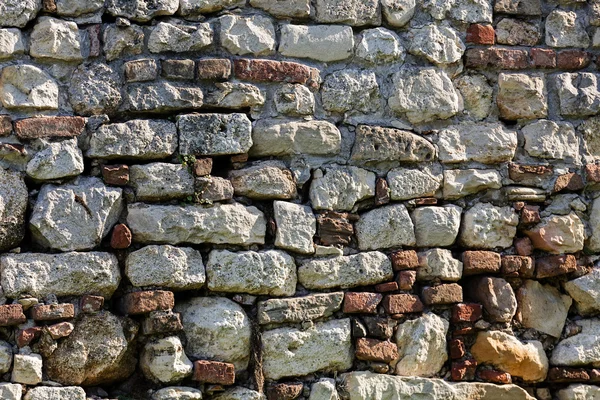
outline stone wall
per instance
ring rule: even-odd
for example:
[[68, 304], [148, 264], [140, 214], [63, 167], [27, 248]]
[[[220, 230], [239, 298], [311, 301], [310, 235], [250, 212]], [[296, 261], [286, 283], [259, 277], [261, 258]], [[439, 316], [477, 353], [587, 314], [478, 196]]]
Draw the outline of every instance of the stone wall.
[[600, 119], [599, 61], [600, 0], [0, 0], [0, 381], [0, 399], [306, 400], [469, 400], [600, 399], [600, 268], [595, 268], [600, 245]]

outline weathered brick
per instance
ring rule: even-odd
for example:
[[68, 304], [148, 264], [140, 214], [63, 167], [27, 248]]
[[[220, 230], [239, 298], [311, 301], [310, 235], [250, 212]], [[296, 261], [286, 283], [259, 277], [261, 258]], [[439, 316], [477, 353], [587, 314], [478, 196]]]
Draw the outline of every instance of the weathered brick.
[[549, 69], [556, 68], [557, 63], [555, 50], [549, 49], [537, 48], [533, 48], [529, 51], [531, 52], [532, 65], [537, 68], [545, 68]]
[[390, 200], [390, 193], [387, 181], [381, 178], [377, 178], [376, 182], [375, 195], [374, 204], [377, 206], [388, 204]]
[[49, 333], [52, 338], [56, 340], [62, 338], [66, 337], [70, 335], [74, 329], [74, 325], [69, 322], [62, 322], [60, 323], [54, 324], [46, 327], [47, 332]]
[[487, 273], [495, 273], [500, 270], [501, 262], [500, 254], [490, 251], [465, 251], [462, 256], [463, 264], [463, 276], [468, 276]]
[[419, 262], [417, 252], [413, 250], [406, 250], [404, 251], [399, 251], [392, 253], [391, 258], [392, 263], [394, 271], [416, 268], [419, 266]]
[[453, 381], [469, 381], [474, 379], [477, 366], [477, 361], [470, 359], [456, 362], [452, 362], [451, 375]]
[[591, 55], [585, 51], [579, 50], [563, 50], [558, 52], [556, 57], [557, 63], [557, 68], [564, 70], [575, 70], [584, 68], [588, 66], [591, 62]]
[[479, 378], [486, 382], [489, 382], [497, 384], [512, 384], [512, 379], [511, 375], [505, 372], [495, 370], [491, 369], [485, 369], [477, 371]]
[[525, 278], [532, 278], [534, 274], [535, 265], [533, 257], [514, 255], [506, 255], [502, 257], [502, 266], [501, 270], [502, 274], [509, 276], [519, 276]]
[[90, 57], [99, 57], [102, 52], [102, 46], [100, 37], [102, 29], [102, 24], [92, 24], [87, 29], [89, 40], [89, 45], [90, 49], [89, 54]]
[[199, 158], [195, 160], [194, 165], [194, 172], [195, 176], [203, 176], [210, 175], [210, 174], [212, 170], [213, 162], [212, 158]]
[[421, 301], [418, 296], [409, 294], [394, 294], [385, 296], [382, 304], [387, 314], [401, 314], [418, 312], [422, 312], [424, 307]]
[[162, 77], [169, 79], [192, 80], [194, 79], [195, 71], [195, 64], [193, 60], [161, 60], [161, 73]]
[[124, 224], [117, 224], [113, 229], [110, 244], [113, 249], [125, 249], [130, 247], [132, 242], [132, 234], [129, 228]]
[[394, 281], [392, 282], [388, 282], [375, 285], [375, 291], [380, 292], [378, 293], [390, 292], [398, 290], [398, 283]]
[[547, 380], [551, 382], [569, 383], [582, 382], [586, 382], [590, 380], [590, 377], [588, 373], [585, 369], [581, 368], [555, 367], [551, 367], [548, 372]]
[[142, 60], [137, 60], [125, 62], [123, 67], [124, 71], [125, 78], [127, 82], [138, 82], [151, 81], [156, 79], [158, 74], [158, 69], [157, 65], [156, 60], [150, 59], [140, 59]]
[[303, 390], [303, 383], [281, 383], [279, 384], [274, 384], [270, 385], [267, 389], [267, 400], [293, 400], [299, 397]]
[[422, 294], [423, 302], [428, 305], [435, 305], [459, 303], [463, 301], [463, 294], [462, 287], [458, 284], [453, 283], [449, 284], [442, 284], [437, 286], [427, 287], [423, 288]]
[[356, 342], [356, 358], [360, 360], [372, 361], [376, 361], [388, 363], [398, 358], [398, 348], [396, 344], [389, 341], [385, 341], [369, 338], [358, 338]]
[[51, 138], [54, 137], [75, 137], [80, 135], [83, 131], [85, 127], [85, 119], [77, 116], [70, 117], [64, 116], [55, 116], [51, 117], [38, 117], [19, 120], [14, 122], [16, 136], [22, 139]]
[[21, 304], [9, 304], [5, 305], [0, 305], [0, 326], [12, 326], [20, 324], [26, 322], [26, 318], [23, 312], [23, 308]]
[[104, 299], [102, 296], [88, 295], [83, 295], [80, 300], [80, 308], [82, 312], [87, 313], [93, 313], [102, 310], [104, 303]]
[[554, 255], [552, 256], [538, 257], [535, 264], [536, 278], [539, 279], [557, 276], [571, 273], [577, 269], [577, 262], [575, 256], [571, 255]]
[[450, 341], [450, 346], [449, 344], [450, 352], [450, 357], [453, 359], [459, 359], [463, 357], [466, 353], [466, 350], [464, 342], [462, 339], [455, 338]]
[[199, 59], [197, 65], [197, 71], [198, 79], [213, 80], [225, 80], [229, 78], [231, 74], [231, 61], [228, 59]]
[[319, 71], [315, 69], [302, 64], [284, 61], [262, 60], [239, 59], [234, 61], [234, 71], [237, 78], [245, 80], [264, 82], [282, 82], [306, 84], [310, 86], [318, 86], [320, 79]]
[[470, 49], [465, 53], [466, 59], [465, 64], [467, 68], [494, 68], [514, 70], [523, 69], [529, 67], [529, 56], [526, 50], [499, 48], [496, 47], [492, 48], [478, 48]]
[[182, 330], [183, 328], [180, 314], [169, 311], [153, 311], [144, 320], [142, 324], [142, 332], [146, 335], [161, 334], [175, 332]]
[[583, 189], [585, 185], [582, 176], [576, 173], [569, 173], [558, 176], [555, 183], [553, 191], [556, 192], [560, 192], [565, 190], [568, 191], [579, 191]]
[[510, 179], [516, 182], [520, 183], [526, 181], [535, 180], [539, 180], [548, 179], [552, 177], [554, 172], [552, 166], [536, 165], [524, 165], [513, 163], [509, 163], [509, 175]]
[[172, 292], [159, 290], [155, 290], [153, 291], [144, 291], [128, 293], [121, 300], [121, 309], [124, 314], [131, 315], [145, 314], [153, 311], [164, 310], [171, 310], [174, 305], [174, 296]]
[[346, 213], [340, 213], [331, 211], [317, 216], [318, 230], [317, 235], [319, 238], [321, 244], [326, 246], [333, 245], [346, 245], [350, 244], [354, 232], [354, 228], [352, 222], [358, 220], [358, 215]]
[[103, 179], [106, 184], [118, 186], [124, 186], [128, 184], [130, 179], [129, 170], [129, 166], [122, 164], [118, 164], [116, 165], [106, 165], [102, 166], [102, 173]]
[[377, 314], [377, 308], [383, 297], [380, 293], [358, 292], [346, 292], [344, 297], [343, 308], [343, 313], [362, 313]]
[[524, 256], [528, 256], [532, 254], [533, 252], [533, 245], [531, 241], [528, 237], [523, 237], [521, 238], [515, 238], [514, 242], [514, 246], [516, 251], [518, 255]]
[[4, 115], [0, 115], [0, 137], [2, 137], [9, 136], [12, 132], [13, 127], [12, 126], [12, 121], [10, 116]]
[[539, 210], [540, 206], [536, 206], [526, 205], [521, 212], [520, 221], [523, 224], [534, 224], [540, 222], [541, 218], [540, 217]]
[[589, 182], [596, 183], [600, 182], [600, 164], [586, 164], [585, 168], [586, 176], [586, 181]]
[[44, 12], [51, 13], [55, 13], [57, 10], [57, 6], [55, 0], [43, 0], [42, 3], [42, 9]]
[[416, 271], [400, 271], [397, 276], [397, 280], [398, 286], [400, 290], [411, 290], [416, 281], [416, 277], [417, 275]]
[[70, 303], [64, 303], [62, 304], [49, 304], [47, 305], [39, 304], [33, 307], [31, 314], [33, 319], [36, 321], [52, 321], [56, 320], [74, 318], [74, 305]]
[[452, 322], [456, 323], [463, 322], [474, 322], [478, 320], [482, 317], [482, 305], [475, 303], [463, 303], [461, 304], [457, 304], [452, 307]]
[[466, 39], [467, 43], [471, 43], [483, 45], [491, 45], [495, 44], [495, 31], [492, 25], [475, 24], [471, 24], [467, 30], [467, 34]]
[[203, 360], [199, 360], [194, 362], [193, 380], [200, 381], [200, 382], [227, 385], [231, 385], [235, 383], [235, 368], [233, 364], [221, 362]]
[[39, 326], [35, 326], [25, 329], [19, 330], [16, 335], [16, 342], [18, 347], [21, 348], [27, 346], [29, 346], [32, 342], [40, 337], [44, 327]]

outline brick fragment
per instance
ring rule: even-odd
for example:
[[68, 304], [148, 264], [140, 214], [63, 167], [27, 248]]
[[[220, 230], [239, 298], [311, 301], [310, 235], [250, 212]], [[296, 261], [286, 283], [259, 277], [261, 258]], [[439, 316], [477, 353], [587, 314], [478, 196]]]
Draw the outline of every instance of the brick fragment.
[[592, 383], [596, 383], [600, 382], [600, 369], [591, 369], [587, 371], [590, 377], [590, 382]]
[[456, 329], [453, 332], [453, 336], [456, 337], [471, 335], [477, 332], [473, 326], [467, 326], [462, 328]]
[[475, 24], [471, 24], [467, 30], [467, 34], [466, 39], [467, 43], [471, 43], [483, 45], [491, 45], [495, 44], [495, 31], [492, 25]]
[[437, 286], [427, 287], [423, 288], [422, 294], [423, 302], [428, 305], [437, 305], [459, 303], [463, 301], [463, 294], [462, 287], [458, 284], [453, 283], [449, 284], [442, 284]]
[[590, 380], [590, 377], [588, 373], [585, 369], [581, 368], [555, 367], [551, 367], [548, 372], [547, 380], [551, 382], [569, 383], [582, 382], [586, 382]]
[[303, 383], [281, 383], [270, 385], [267, 389], [267, 400], [293, 400], [299, 397], [303, 390]]
[[588, 164], [585, 166], [586, 180], [588, 182], [596, 183], [600, 182], [600, 164]]
[[117, 164], [115, 165], [106, 165], [102, 166], [102, 173], [103, 179], [106, 184], [118, 186], [124, 186], [128, 184], [130, 179], [129, 170], [129, 166], [122, 164]]
[[193, 60], [162, 60], [161, 65], [161, 73], [162, 77], [169, 79], [186, 80], [193, 80], [195, 73], [195, 64]]
[[202, 59], [198, 60], [197, 71], [198, 79], [213, 80], [225, 80], [229, 78], [231, 74], [231, 61], [228, 59]]
[[352, 222], [357, 220], [358, 216], [354, 214], [329, 211], [323, 214], [317, 215], [318, 230], [317, 235], [320, 240], [320, 244], [325, 246], [334, 245], [346, 245], [350, 244], [354, 232], [354, 228]]
[[127, 82], [142, 82], [151, 81], [156, 79], [158, 75], [158, 68], [156, 60], [150, 59], [141, 59], [139, 60], [129, 61], [124, 63], [124, 72], [125, 78]]
[[567, 274], [573, 272], [577, 269], [577, 262], [575, 256], [571, 255], [555, 255], [551, 256], [540, 257], [536, 259], [535, 268], [537, 279], [547, 278]]
[[45, 12], [49, 13], [53, 13], [57, 12], [57, 6], [55, 0], [43, 0], [42, 3], [42, 10]]
[[501, 262], [500, 254], [490, 251], [465, 251], [462, 256], [463, 264], [463, 276], [468, 276], [487, 273], [495, 273], [500, 270]]
[[466, 59], [465, 63], [467, 68], [494, 68], [516, 70], [528, 68], [529, 64], [529, 56], [526, 50], [499, 48], [495, 47], [485, 48], [486, 49], [476, 48], [470, 49], [465, 53]]
[[210, 175], [210, 174], [212, 170], [213, 162], [212, 158], [199, 158], [195, 160], [194, 165], [194, 174], [197, 176], [205, 176]]
[[398, 348], [396, 344], [389, 341], [385, 341], [369, 338], [358, 338], [356, 342], [356, 358], [360, 360], [371, 361], [376, 361], [388, 363], [398, 358]]
[[13, 127], [12, 126], [12, 121], [10, 116], [6, 115], [0, 115], [0, 137], [4, 137], [9, 136], [12, 132]]
[[377, 178], [376, 183], [374, 205], [378, 206], [390, 203], [390, 193], [388, 185], [386, 180], [381, 178]]
[[174, 305], [174, 297], [173, 292], [158, 290], [154, 290], [152, 291], [143, 291], [128, 293], [121, 300], [121, 309], [124, 314], [131, 315], [145, 314], [153, 311], [164, 310], [171, 310]]
[[88, 295], [83, 295], [80, 300], [80, 308], [82, 312], [87, 313], [93, 313], [102, 310], [104, 303], [104, 299], [102, 296]]
[[74, 329], [74, 325], [69, 322], [63, 322], [51, 325], [46, 327], [47, 331], [54, 340], [66, 337], [70, 335]]
[[475, 322], [482, 317], [482, 305], [475, 303], [460, 303], [462, 304], [457, 304], [452, 307], [452, 322], [456, 323], [463, 322]]
[[413, 250], [405, 250], [403, 251], [399, 251], [392, 253], [391, 258], [392, 263], [394, 271], [416, 268], [419, 266], [419, 262], [417, 252]]
[[29, 346], [32, 342], [40, 337], [44, 327], [39, 326], [35, 326], [25, 329], [19, 330], [16, 335], [16, 339], [17, 345], [20, 348], [27, 346]]
[[343, 308], [343, 313], [358, 313], [377, 314], [377, 307], [384, 296], [378, 293], [360, 292], [346, 292], [344, 297]]
[[380, 293], [390, 292], [398, 290], [398, 283], [394, 281], [392, 282], [388, 282], [375, 285], [375, 291], [376, 291]]
[[282, 82], [306, 84], [310, 86], [318, 86], [320, 79], [319, 71], [305, 65], [293, 62], [268, 60], [242, 59], [234, 60], [234, 71], [237, 78], [245, 80], [264, 82]]
[[412, 202], [417, 206], [436, 205], [438, 201], [437, 200], [436, 198], [431, 197], [428, 197], [424, 198], [420, 198], [408, 201], [411, 202]]
[[555, 50], [549, 49], [535, 48], [530, 49], [533, 66], [537, 68], [551, 69], [556, 68], [557, 63]]
[[548, 179], [552, 177], [553, 173], [553, 167], [549, 166], [539, 165], [522, 165], [513, 163], [509, 163], [509, 175], [510, 179], [516, 182], [520, 183], [525, 181], [537, 179], [537, 180], [546, 178]]
[[100, 38], [102, 26], [101, 24], [92, 24], [87, 29], [89, 40], [89, 44], [90, 48], [89, 55], [91, 57], [99, 57], [102, 52], [102, 46]]
[[569, 191], [578, 191], [583, 189], [585, 185], [582, 176], [576, 173], [569, 173], [558, 176], [556, 180], [553, 191], [556, 192], [560, 192], [564, 190]]
[[455, 338], [450, 341], [450, 357], [453, 359], [458, 359], [462, 358], [466, 354], [466, 350], [464, 342], [462, 339]]
[[502, 264], [501, 271], [503, 275], [512, 276], [519, 276], [523, 278], [531, 278], [534, 276], [535, 264], [533, 257], [526, 256], [510, 255], [502, 256]]
[[478, 376], [482, 381], [498, 384], [512, 384], [512, 376], [508, 373], [491, 369], [484, 369], [478, 371]]
[[232, 164], [238, 164], [245, 163], [247, 162], [249, 158], [249, 154], [247, 153], [245, 153], [241, 154], [231, 155], [230, 160]]
[[26, 322], [26, 318], [23, 312], [23, 308], [21, 304], [9, 304], [5, 305], [0, 305], [0, 326], [12, 326], [20, 324]]
[[422, 312], [424, 307], [421, 301], [418, 296], [409, 294], [394, 294], [385, 296], [382, 304], [387, 314], [401, 314], [418, 312]]
[[588, 66], [591, 62], [591, 55], [585, 51], [579, 50], [562, 50], [557, 53], [557, 68], [564, 70], [576, 70], [584, 68]]
[[523, 224], [529, 225], [530, 224], [535, 224], [541, 221], [541, 218], [539, 212], [539, 206], [526, 205], [521, 212], [520, 221]]
[[198, 360], [194, 362], [193, 380], [208, 383], [226, 385], [233, 385], [235, 382], [235, 368], [233, 364], [221, 362], [202, 360]]
[[124, 224], [117, 224], [113, 229], [111, 237], [111, 241], [110, 244], [113, 249], [125, 249], [130, 247], [132, 243], [132, 234], [129, 228]]
[[181, 331], [183, 328], [180, 314], [169, 311], [153, 311], [145, 318], [142, 324], [142, 332], [146, 335], [161, 334]]
[[412, 289], [416, 281], [416, 275], [417, 275], [416, 271], [400, 271], [397, 276], [398, 289], [402, 290], [406, 290], [407, 291]]
[[514, 241], [514, 246], [516, 251], [518, 255], [524, 256], [528, 256], [532, 254], [533, 252], [533, 245], [531, 241], [528, 237], [523, 237], [521, 238], [516, 238]]
[[18, 138], [23, 139], [49, 138], [58, 137], [75, 137], [80, 135], [83, 131], [85, 127], [85, 119], [81, 117], [75, 116], [70, 117], [64, 116], [55, 116], [51, 117], [42, 117], [30, 118], [19, 120], [14, 122], [15, 132]]
[[49, 305], [39, 304], [34, 306], [31, 313], [32, 317], [35, 321], [51, 321], [65, 319], [74, 318], [75, 315], [74, 310], [74, 305], [70, 303], [64, 303], [62, 304], [47, 304]]
[[452, 362], [451, 375], [453, 381], [470, 381], [474, 379], [477, 366], [477, 361], [470, 359], [456, 362]]

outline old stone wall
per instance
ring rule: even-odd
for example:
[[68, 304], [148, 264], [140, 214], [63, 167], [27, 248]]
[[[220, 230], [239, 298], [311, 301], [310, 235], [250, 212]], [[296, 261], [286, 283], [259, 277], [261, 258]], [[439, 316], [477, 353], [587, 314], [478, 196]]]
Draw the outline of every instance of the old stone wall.
[[304, 400], [579, 400], [600, 398], [600, 270], [596, 265], [600, 248], [600, 86], [600, 0], [0, 0], [0, 399]]

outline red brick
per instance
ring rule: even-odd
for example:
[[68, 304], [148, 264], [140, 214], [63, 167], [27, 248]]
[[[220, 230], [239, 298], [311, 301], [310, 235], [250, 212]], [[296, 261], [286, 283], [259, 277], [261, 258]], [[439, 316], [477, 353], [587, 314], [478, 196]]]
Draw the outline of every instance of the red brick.
[[585, 369], [579, 368], [555, 367], [551, 367], [548, 372], [547, 380], [551, 382], [571, 383], [580, 382], [586, 382], [590, 380], [590, 377], [588, 373]]
[[495, 273], [500, 270], [501, 262], [500, 254], [490, 251], [465, 251], [462, 256], [463, 264], [463, 275], [466, 276], [488, 273]]
[[462, 358], [466, 354], [466, 350], [464, 342], [462, 339], [452, 339], [450, 342], [450, 357], [453, 359], [458, 359]]
[[210, 174], [212, 170], [213, 162], [212, 158], [199, 158], [195, 160], [194, 165], [194, 174], [197, 176], [203, 176], [210, 175]]
[[532, 48], [531, 53], [532, 63], [534, 67], [539, 68], [547, 68], [549, 69], [556, 68], [557, 61], [556, 58], [556, 53], [553, 49]]
[[198, 60], [197, 71], [198, 79], [213, 80], [225, 80], [229, 78], [231, 74], [231, 61], [228, 59], [202, 59]]
[[585, 166], [586, 178], [587, 182], [597, 183], [600, 182], [600, 164], [588, 164]]
[[202, 360], [196, 360], [194, 364], [193, 380], [208, 383], [226, 385], [233, 385], [235, 382], [235, 368], [233, 364], [221, 362]]
[[89, 40], [90, 51], [89, 54], [90, 57], [97, 57], [101, 55], [102, 50], [102, 46], [100, 38], [102, 25], [100, 24], [93, 24], [95, 25], [90, 25], [87, 29]]
[[486, 382], [489, 382], [497, 384], [512, 384], [512, 379], [511, 375], [505, 372], [495, 370], [491, 369], [485, 369], [477, 371], [479, 378]]
[[0, 115], [0, 137], [4, 137], [9, 136], [12, 132], [13, 127], [12, 126], [12, 121], [10, 116], [4, 115]]
[[517, 253], [518, 254], [522, 256], [528, 256], [532, 254], [533, 252], [533, 245], [531, 241], [528, 237], [523, 237], [521, 238], [515, 238], [514, 242], [514, 246]]
[[245, 59], [234, 60], [234, 69], [236, 77], [240, 79], [261, 82], [282, 82], [306, 84], [310, 86], [317, 86], [320, 80], [319, 71], [315, 69], [302, 64], [292, 62], [282, 61]]
[[358, 338], [356, 342], [356, 358], [360, 360], [371, 361], [376, 361], [388, 363], [398, 358], [398, 348], [396, 344], [391, 342], [368, 338]]
[[495, 31], [492, 25], [488, 25], [476, 24], [471, 24], [467, 30], [467, 34], [466, 39], [467, 43], [471, 43], [483, 45], [491, 45], [495, 44]]
[[81, 297], [80, 304], [81, 311], [85, 313], [93, 313], [102, 310], [104, 303], [104, 298], [101, 296], [89, 295], [85, 295]]
[[326, 246], [333, 245], [346, 245], [350, 244], [354, 232], [354, 228], [352, 222], [358, 220], [358, 216], [354, 214], [329, 211], [317, 216], [317, 220], [318, 230], [317, 235], [319, 238], [321, 244]]
[[377, 314], [377, 308], [383, 297], [380, 293], [358, 292], [346, 292], [344, 297], [343, 308], [343, 313], [362, 313]]
[[539, 279], [557, 276], [571, 273], [577, 269], [577, 262], [575, 256], [571, 255], [556, 255], [550, 256], [540, 257], [536, 259], [535, 267], [536, 273], [536, 278]]
[[392, 282], [388, 282], [375, 285], [375, 291], [380, 292], [378, 293], [390, 292], [395, 291], [399, 289], [398, 284], [398, 283], [394, 281]]
[[102, 173], [103, 179], [106, 184], [118, 186], [124, 186], [128, 184], [130, 179], [129, 170], [129, 166], [122, 164], [118, 164], [116, 165], [106, 165], [102, 166]]
[[520, 183], [525, 181], [534, 180], [538, 180], [546, 178], [548, 179], [552, 177], [554, 172], [552, 166], [536, 165], [522, 165], [513, 163], [509, 163], [509, 175], [510, 179], [516, 182]]
[[397, 280], [398, 286], [400, 290], [411, 290], [416, 281], [416, 271], [400, 271], [397, 276]]
[[482, 317], [482, 305], [475, 303], [464, 303], [460, 304], [457, 304], [452, 307], [452, 322], [456, 323], [463, 322], [475, 322]]
[[161, 334], [181, 331], [183, 328], [180, 315], [179, 313], [174, 313], [170, 311], [153, 311], [144, 320], [142, 324], [142, 330], [145, 335]]
[[423, 288], [422, 294], [423, 302], [428, 305], [437, 305], [459, 303], [463, 301], [463, 294], [462, 287], [458, 284], [453, 283], [449, 284], [442, 284], [437, 286], [427, 287]]
[[267, 400], [293, 400], [299, 397], [303, 390], [303, 383], [281, 383], [270, 385], [267, 389]]
[[588, 66], [591, 62], [591, 58], [590, 54], [584, 51], [580, 50], [562, 50], [557, 53], [557, 68], [564, 70], [575, 70], [584, 68]]
[[519, 276], [525, 278], [531, 278], [534, 276], [535, 264], [533, 257], [513, 255], [506, 255], [502, 257], [502, 268], [501, 270], [502, 274], [509, 276]]
[[85, 119], [81, 117], [53, 116], [55, 117], [43, 117], [31, 118], [15, 121], [15, 134], [21, 139], [51, 138], [54, 137], [72, 137], [79, 136], [83, 131], [85, 127]]
[[74, 305], [70, 303], [65, 303], [63, 304], [49, 304], [47, 305], [39, 304], [33, 307], [31, 314], [33, 319], [36, 321], [52, 321], [64, 319], [74, 318], [75, 315], [74, 310]]
[[592, 383], [596, 383], [600, 382], [600, 370], [598, 369], [591, 369], [587, 371], [590, 377], [590, 382]]
[[391, 258], [392, 264], [395, 271], [416, 268], [419, 266], [419, 262], [417, 252], [413, 250], [406, 250], [404, 251], [399, 251], [392, 253]]
[[0, 305], [0, 326], [12, 326], [20, 324], [26, 322], [26, 318], [23, 312], [23, 308], [21, 304], [9, 304], [5, 305]]
[[121, 307], [124, 314], [131, 315], [145, 314], [153, 311], [164, 310], [171, 310], [174, 305], [174, 296], [172, 292], [159, 290], [155, 290], [153, 291], [143, 291], [128, 293], [121, 300]]
[[377, 178], [376, 183], [375, 194], [375, 198], [374, 202], [376, 206], [379, 206], [387, 204], [390, 202], [389, 188], [386, 180], [381, 178]]
[[38, 339], [41, 335], [43, 328], [39, 326], [36, 326], [25, 329], [17, 331], [16, 338], [17, 346], [20, 348], [30, 345], [34, 340]]
[[494, 68], [515, 70], [528, 68], [529, 62], [528, 52], [524, 50], [499, 48], [495, 47], [485, 48], [486, 49], [476, 48], [467, 50], [465, 63], [467, 68]]
[[579, 191], [583, 189], [585, 185], [583, 179], [579, 174], [573, 173], [569, 173], [558, 176], [554, 186], [554, 192], [560, 192], [564, 190], [571, 191]]
[[69, 322], [62, 322], [57, 324], [51, 325], [46, 328], [51, 337], [56, 340], [62, 338], [66, 337], [70, 335], [74, 329], [74, 325]]
[[124, 224], [118, 224], [113, 228], [110, 245], [114, 249], [125, 249], [130, 247], [132, 243], [132, 234], [129, 228]]
[[452, 362], [451, 375], [453, 381], [470, 381], [474, 379], [477, 366], [477, 361], [469, 359], [464, 361]]
[[409, 294], [394, 294], [385, 296], [382, 304], [387, 314], [402, 314], [409, 313], [422, 312], [424, 307], [421, 301], [418, 296]]
[[539, 206], [526, 205], [521, 212], [520, 221], [523, 224], [534, 224], [540, 222]]

